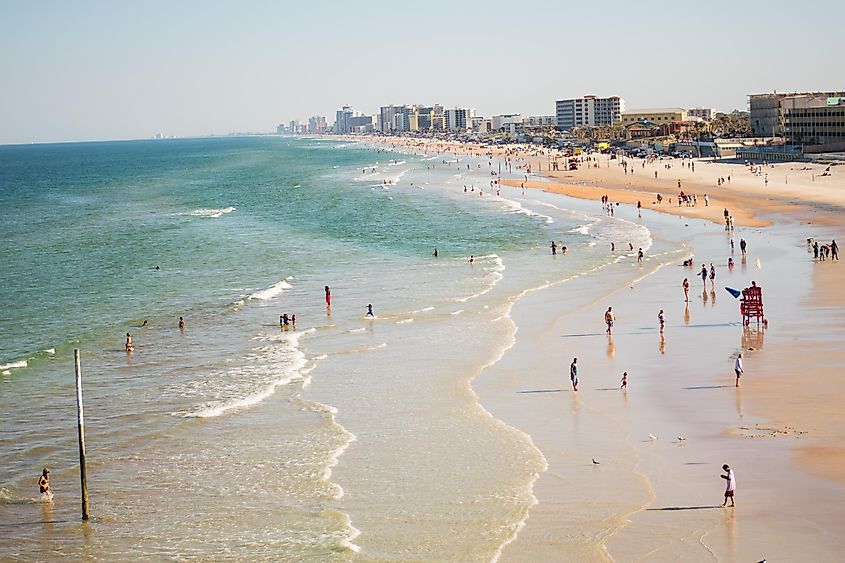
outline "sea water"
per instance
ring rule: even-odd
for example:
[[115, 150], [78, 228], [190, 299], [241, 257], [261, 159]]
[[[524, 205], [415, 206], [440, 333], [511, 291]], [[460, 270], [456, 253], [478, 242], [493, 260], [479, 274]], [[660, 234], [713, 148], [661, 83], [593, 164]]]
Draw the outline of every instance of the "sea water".
[[[176, 558], [278, 560], [491, 560], [518, 532], [534, 501], [530, 487], [546, 463], [528, 436], [496, 420], [478, 400], [471, 386], [519, 337], [509, 312], [522, 294], [588, 276], [605, 285], [628, 279], [633, 253], [607, 253], [611, 240], [649, 249], [650, 232], [634, 222], [605, 216], [596, 205], [565, 205], [559, 197], [490, 185], [497, 162], [486, 157], [401, 153], [382, 146], [333, 140], [266, 137], [0, 147], [0, 226], [3, 274], [0, 328], [0, 530], [0, 554], [23, 558]], [[80, 525], [73, 349], [81, 349], [92, 522]], [[37, 504], [36, 476], [49, 465], [55, 501]], [[551, 240], [568, 245], [568, 254], [550, 257]], [[281, 314], [296, 315], [296, 326], [280, 327]], [[126, 332], [132, 333], [134, 352], [122, 350]], [[331, 308], [324, 302], [326, 286], [331, 286]]]

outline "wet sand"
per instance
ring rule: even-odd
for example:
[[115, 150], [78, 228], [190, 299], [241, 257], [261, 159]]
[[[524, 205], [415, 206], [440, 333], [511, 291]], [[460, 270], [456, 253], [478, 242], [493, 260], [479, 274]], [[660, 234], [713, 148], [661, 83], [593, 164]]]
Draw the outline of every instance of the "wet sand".
[[[524, 177], [502, 181], [503, 189], [538, 189], [596, 202], [605, 194], [618, 203], [617, 216], [646, 224], [655, 235], [655, 253], [661, 240], [681, 241], [698, 262], [693, 270], [681, 268], [682, 255], [648, 256], [643, 267], [631, 260], [630, 282], [617, 289], [590, 287], [577, 281], [529, 294], [516, 303], [511, 314], [518, 328], [515, 346], [473, 382], [483, 405], [504, 422], [529, 434], [549, 466], [533, 486], [537, 500], [524, 527], [502, 553], [501, 561], [708, 560], [836, 560], [845, 542], [845, 434], [842, 411], [845, 320], [842, 267], [836, 262], [814, 262], [804, 242], [807, 237], [845, 240], [845, 166], [833, 167], [831, 176], [823, 177], [824, 165], [776, 164], [753, 174], [745, 165], [695, 161], [695, 172], [674, 160], [669, 171], [662, 160], [645, 166], [634, 158], [632, 175], [605, 155], [597, 157], [598, 167], [549, 173], [549, 156], [534, 148], [492, 147], [397, 140], [406, 150], [493, 155], [495, 171], [507, 152], [513, 173]], [[769, 327], [742, 327], [737, 303], [723, 287], [745, 288], [753, 278], [762, 285]], [[724, 481], [719, 478], [723, 462], [737, 471], [737, 509], [721, 509]], [[736, 226], [736, 268], [730, 272], [724, 264], [731, 252], [722, 209], [728, 208]], [[697, 273], [702, 260], [717, 266], [716, 292], [703, 291]], [[602, 317], [607, 305], [613, 305], [619, 319], [612, 339], [606, 338]], [[567, 374], [573, 356], [579, 357], [581, 387], [573, 394]], [[734, 387], [733, 358], [742, 351], [746, 373], [740, 388]], [[685, 192], [699, 196], [696, 207], [677, 206], [677, 180]], [[661, 307], [667, 315], [665, 338], [658, 335], [656, 316]], [[691, 300], [686, 308], [680, 285], [685, 276], [691, 280]], [[749, 259], [741, 263], [738, 239], [749, 240]], [[575, 292], [582, 297], [576, 311], [563, 306]], [[623, 370], [629, 371], [629, 391], [618, 390]], [[731, 182], [717, 187], [717, 178], [731, 176]], [[656, 204], [655, 193], [665, 196], [662, 205]], [[642, 202], [641, 219], [634, 207]]]

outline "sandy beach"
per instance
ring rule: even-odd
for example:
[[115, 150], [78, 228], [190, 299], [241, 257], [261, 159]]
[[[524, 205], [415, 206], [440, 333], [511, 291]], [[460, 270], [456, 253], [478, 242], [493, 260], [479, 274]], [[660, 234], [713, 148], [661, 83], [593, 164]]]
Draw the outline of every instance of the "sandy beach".
[[[679, 266], [683, 256], [648, 257], [639, 268], [633, 258], [631, 278], [618, 290], [605, 295], [575, 282], [527, 295], [516, 303], [512, 314], [519, 330], [514, 348], [473, 382], [482, 402], [496, 417], [529, 434], [550, 465], [533, 486], [538, 504], [531, 509], [526, 525], [503, 552], [502, 561], [605, 560], [759, 560], [768, 558], [834, 560], [845, 540], [845, 437], [841, 411], [843, 351], [837, 345], [845, 336], [844, 300], [834, 290], [844, 279], [838, 262], [814, 262], [805, 241], [811, 236], [823, 242], [843, 237], [843, 166], [822, 177], [827, 166], [787, 163], [771, 165], [754, 174], [743, 164], [695, 160], [695, 171], [678, 159], [650, 162], [628, 158], [628, 171], [606, 155], [593, 156], [577, 171], [549, 172], [549, 156], [534, 149], [412, 143], [404, 148], [455, 154], [488, 154], [523, 178], [501, 178], [506, 189], [538, 189], [595, 203], [606, 194], [624, 219], [643, 222], [659, 238], [683, 240], [698, 261], [693, 271]], [[762, 285], [769, 326], [742, 328], [736, 302], [722, 287], [746, 287], [753, 278]], [[736, 509], [722, 509], [721, 463], [730, 463], [741, 481]], [[735, 270], [725, 267], [731, 235], [724, 231], [723, 209], [728, 208], [736, 226]], [[697, 267], [701, 262], [717, 266], [716, 292], [702, 290]], [[555, 293], [583, 292], [583, 306], [574, 311], [555, 307]], [[569, 363], [576, 355], [582, 368], [581, 391], [573, 393], [567, 377]], [[612, 339], [604, 336], [602, 314], [612, 304], [619, 319]], [[734, 387], [733, 359], [742, 351], [746, 372], [741, 388]], [[677, 206], [678, 179], [685, 193], [698, 195], [696, 207]], [[684, 304], [680, 285], [684, 276], [692, 280], [691, 303]], [[665, 338], [658, 335], [656, 316], [661, 307], [668, 317]], [[749, 257], [741, 262], [738, 243], [741, 237], [749, 242]], [[630, 373], [629, 392], [618, 390], [622, 371]], [[719, 177], [731, 180], [717, 187]]]

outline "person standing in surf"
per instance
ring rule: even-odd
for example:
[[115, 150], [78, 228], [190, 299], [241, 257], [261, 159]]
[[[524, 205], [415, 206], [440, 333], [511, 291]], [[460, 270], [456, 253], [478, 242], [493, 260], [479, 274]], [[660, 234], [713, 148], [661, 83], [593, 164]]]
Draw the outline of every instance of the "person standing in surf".
[[367, 310], [366, 317], [373, 318], [374, 318], [374, 315], [372, 303], [367, 305]]
[[49, 476], [50, 470], [46, 467], [44, 467], [42, 473], [39, 478], [38, 482], [40, 495], [43, 500], [52, 500], [53, 496], [52, 492], [50, 488], [49, 480]]
[[131, 335], [128, 331], [126, 334], [125, 351], [128, 353], [133, 351], [135, 349], [134, 348]]
[[326, 304], [329, 308], [331, 305], [331, 292], [330, 288], [327, 284], [324, 288], [325, 292], [325, 298]]

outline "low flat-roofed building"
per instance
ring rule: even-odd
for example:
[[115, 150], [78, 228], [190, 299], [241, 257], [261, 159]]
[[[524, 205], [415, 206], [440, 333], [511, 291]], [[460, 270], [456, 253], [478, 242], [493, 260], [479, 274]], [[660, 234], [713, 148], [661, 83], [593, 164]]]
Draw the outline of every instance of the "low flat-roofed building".
[[679, 108], [653, 108], [649, 109], [633, 109], [622, 112], [621, 117], [623, 127], [641, 121], [646, 121], [661, 125], [668, 123], [687, 121], [688, 117], [687, 109]]

